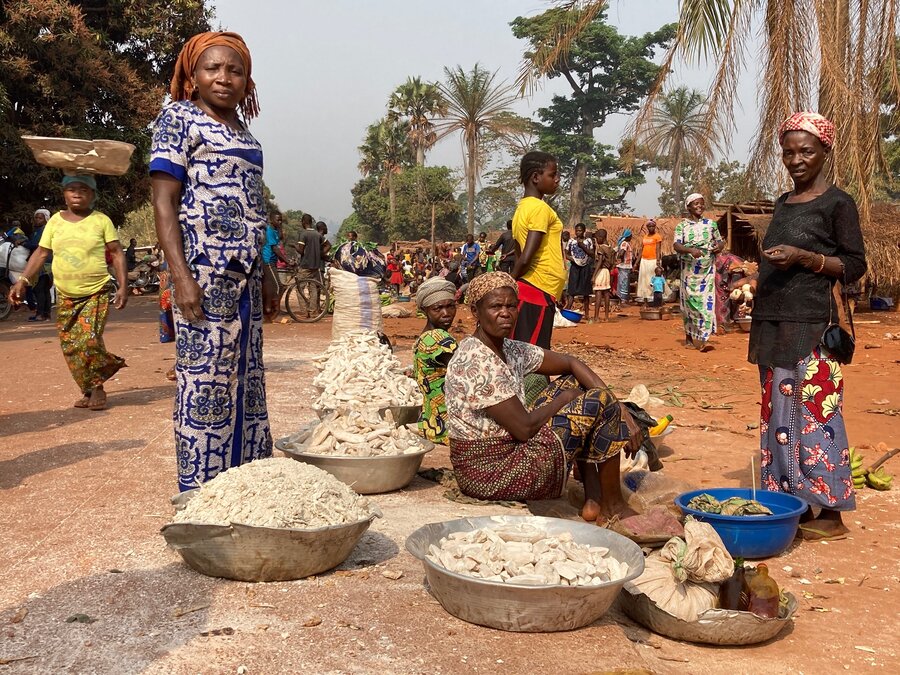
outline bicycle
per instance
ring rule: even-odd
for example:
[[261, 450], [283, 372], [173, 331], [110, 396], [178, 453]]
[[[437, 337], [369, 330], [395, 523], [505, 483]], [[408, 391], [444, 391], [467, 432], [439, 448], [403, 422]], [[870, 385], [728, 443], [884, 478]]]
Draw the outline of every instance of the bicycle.
[[317, 279], [307, 278], [299, 278], [299, 268], [294, 268], [293, 272], [294, 278], [283, 291], [285, 312], [296, 322], [307, 323], [317, 322], [327, 313], [332, 305], [330, 278], [327, 267], [324, 276], [324, 282]]

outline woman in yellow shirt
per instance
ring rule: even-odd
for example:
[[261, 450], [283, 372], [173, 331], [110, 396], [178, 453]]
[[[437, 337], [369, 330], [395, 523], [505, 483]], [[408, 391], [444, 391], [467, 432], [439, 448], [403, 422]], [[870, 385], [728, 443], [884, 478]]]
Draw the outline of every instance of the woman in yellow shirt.
[[110, 304], [108, 286], [111, 280], [105, 258], [107, 250], [112, 257], [118, 285], [113, 304], [118, 309], [124, 308], [127, 301], [127, 279], [125, 258], [114, 226], [106, 215], [93, 209], [96, 192], [96, 182], [92, 176], [65, 176], [62, 181], [63, 193], [67, 208], [51, 217], [45, 228], [38, 247], [31, 256], [21, 278], [10, 290], [9, 300], [16, 305], [22, 301], [26, 288], [41, 270], [48, 255], [53, 252], [52, 271], [57, 292], [57, 328], [63, 352], [71, 373], [83, 394], [74, 407], [101, 410], [107, 406], [104, 383], [126, 364], [123, 358], [107, 352], [102, 338]]
[[518, 284], [518, 315], [513, 334], [515, 339], [549, 349], [550, 345], [556, 304], [561, 295], [566, 282], [566, 271], [562, 249], [562, 237], [563, 225], [554, 210], [543, 200], [544, 196], [554, 194], [559, 186], [560, 178], [555, 157], [547, 152], [532, 151], [523, 156], [520, 165], [520, 179], [525, 188], [525, 195], [518, 205], [512, 221], [513, 237], [521, 254], [517, 257], [512, 273]]

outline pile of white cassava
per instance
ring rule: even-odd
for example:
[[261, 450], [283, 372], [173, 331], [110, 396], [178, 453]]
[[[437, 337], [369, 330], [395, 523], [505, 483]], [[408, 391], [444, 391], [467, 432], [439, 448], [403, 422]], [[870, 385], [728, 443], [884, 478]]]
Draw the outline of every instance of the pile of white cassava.
[[628, 573], [628, 564], [610, 557], [608, 548], [590, 546], [576, 543], [567, 531], [555, 537], [532, 525], [525, 523], [494, 528], [484, 528], [463, 532], [454, 532], [429, 548], [428, 559], [452, 572], [491, 581], [529, 585], [566, 585], [571, 586], [596, 585], [624, 578]]
[[383, 419], [375, 408], [331, 412], [320, 421], [316, 420], [305, 425], [296, 433], [284, 439], [284, 445], [289, 449], [305, 453], [340, 456], [367, 457], [412, 454], [432, 449], [434, 445], [404, 426], [396, 426], [391, 411], [386, 411]]
[[328, 473], [316, 467], [287, 458], [265, 458], [229, 469], [203, 484], [182, 510], [176, 512], [174, 521], [222, 525], [236, 523], [262, 527], [308, 529], [353, 523], [370, 517], [377, 509], [349, 487]]
[[381, 408], [395, 406], [410, 406], [421, 405], [422, 397], [415, 381], [405, 375], [403, 366], [387, 346], [379, 341], [377, 334], [367, 331], [347, 333], [331, 343], [321, 355], [313, 359], [320, 371], [312, 383], [322, 392], [312, 407], [320, 414], [326, 411], [350, 409], [361, 409], [373, 406]]

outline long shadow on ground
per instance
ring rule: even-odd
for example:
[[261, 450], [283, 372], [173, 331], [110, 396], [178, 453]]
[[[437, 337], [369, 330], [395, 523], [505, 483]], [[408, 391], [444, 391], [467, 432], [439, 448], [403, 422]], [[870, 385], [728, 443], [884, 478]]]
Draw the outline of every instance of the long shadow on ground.
[[[85, 421], [100, 420], [105, 413], [83, 409], [72, 408], [21, 412], [0, 415], [0, 436], [11, 436], [23, 433], [46, 431]], [[160, 386], [122, 391], [108, 391], [108, 408], [145, 405], [160, 400], [174, 397], [175, 384], [160, 385]], [[76, 392], [72, 396], [73, 403], [77, 396]], [[73, 384], [73, 391], [77, 391]]]
[[22, 605], [0, 610], [0, 622], [5, 626], [4, 639], [0, 645], [0, 659], [10, 660], [12, 667], [27, 672], [100, 672], [130, 675], [142, 672], [153, 662], [207, 630], [209, 596], [217, 582], [192, 572], [179, 563], [156, 569], [140, 569], [118, 573], [101, 573], [61, 584], [35, 597], [30, 596]]
[[9, 489], [21, 484], [27, 477], [56, 469], [110, 452], [117, 452], [140, 449], [146, 444], [146, 439], [123, 439], [104, 442], [88, 442], [68, 443], [29, 452], [5, 461], [0, 461], [0, 489]]

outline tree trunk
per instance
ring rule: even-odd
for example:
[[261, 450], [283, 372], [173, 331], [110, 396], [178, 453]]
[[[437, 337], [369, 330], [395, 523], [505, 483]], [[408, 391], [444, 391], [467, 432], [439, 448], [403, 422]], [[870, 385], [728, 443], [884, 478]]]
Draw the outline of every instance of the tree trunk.
[[[584, 221], [585, 211], [585, 194], [587, 179], [587, 163], [577, 159], [571, 184], [568, 226], [573, 228], [576, 224]], [[592, 120], [582, 115], [582, 127], [581, 134], [585, 140], [585, 145], [590, 148], [594, 143], [593, 133], [594, 129], [594, 124]]]
[[587, 165], [579, 159], [576, 163], [570, 190], [570, 197], [569, 214], [567, 222], [567, 226], [572, 229], [578, 223], [584, 221], [585, 203], [585, 190], [587, 175]]
[[476, 145], [474, 136], [467, 138], [467, 154], [466, 171], [467, 193], [467, 232], [474, 235], [475, 223], [475, 197]]
[[416, 161], [417, 165], [421, 167], [424, 166], [425, 156], [425, 148], [423, 143], [418, 143], [416, 149]]
[[389, 213], [391, 236], [394, 237], [396, 233], [396, 197], [393, 178], [393, 172], [388, 172]]
[[673, 165], [672, 172], [671, 186], [675, 203], [680, 213], [683, 209], [683, 200], [681, 182], [682, 156], [681, 148], [676, 148]]

